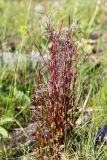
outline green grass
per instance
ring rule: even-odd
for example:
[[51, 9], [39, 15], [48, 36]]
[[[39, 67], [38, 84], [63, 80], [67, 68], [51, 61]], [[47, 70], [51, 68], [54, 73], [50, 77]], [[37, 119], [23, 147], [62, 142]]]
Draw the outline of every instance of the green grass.
[[[65, 153], [69, 154], [69, 146], [76, 144], [77, 152], [70, 151], [70, 155], [72, 160], [86, 160], [90, 159], [95, 160], [99, 159], [105, 160], [107, 157], [107, 148], [104, 144], [100, 144], [97, 148], [94, 147], [95, 137], [96, 132], [98, 128], [107, 123], [106, 113], [107, 97], [107, 78], [106, 59], [106, 55], [107, 47], [105, 43], [104, 35], [107, 35], [107, 28], [105, 23], [106, 17], [105, 5], [102, 0], [100, 5], [99, 3], [98, 5], [97, 0], [90, 1], [92, 0], [64, 0], [60, 1], [59, 7], [55, 6], [55, 1], [41, 0], [42, 1], [32, 0], [19, 0], [21, 1], [13, 0], [0, 0], [0, 44], [2, 44], [2, 49], [0, 46], [0, 52], [11, 52], [12, 50], [10, 43], [13, 42], [15, 46], [16, 51], [20, 54], [27, 53], [25, 54], [30, 54], [32, 50], [36, 50], [33, 42], [35, 41], [40, 47], [40, 48], [43, 53], [47, 52], [49, 45], [43, 36], [46, 31], [46, 22], [50, 19], [53, 26], [58, 27], [63, 19], [65, 27], [68, 22], [68, 18], [70, 15], [72, 24], [77, 28], [77, 32], [74, 35], [75, 40], [78, 45], [78, 50], [80, 59], [79, 64], [79, 71], [77, 85], [77, 104], [79, 108], [85, 106], [85, 108], [91, 107], [95, 110], [93, 114], [92, 124], [90, 128], [86, 129], [84, 125], [75, 130], [75, 134], [81, 135], [81, 141], [78, 143], [76, 140], [75, 136], [71, 138], [71, 141], [66, 144], [66, 149]], [[29, 108], [32, 104], [31, 103], [32, 89], [36, 82], [37, 73], [38, 67], [38, 63], [33, 70], [27, 64], [19, 70], [17, 66], [18, 61], [14, 68], [10, 69], [3, 67], [0, 71], [0, 113], [1, 121], [4, 117], [4, 124], [0, 123], [0, 126], [7, 130], [15, 127], [19, 127], [17, 121], [22, 126], [27, 125], [31, 120], [29, 116]], [[93, 53], [94, 46], [90, 45], [90, 34], [97, 30], [102, 35], [98, 38], [96, 48], [96, 53]], [[0, 157], [5, 156], [4, 160], [5, 159], [12, 158], [13, 152], [11, 147], [8, 152], [5, 147], [1, 146], [0, 151]], [[35, 10], [35, 6], [39, 3], [43, 4], [44, 9], [41, 14]], [[102, 108], [98, 114], [96, 110], [98, 106], [102, 106]], [[22, 109], [17, 111], [17, 106], [25, 106]], [[84, 57], [88, 55], [88, 59], [84, 61]], [[5, 118], [12, 118], [10, 122]], [[103, 48], [102, 52], [98, 51]], [[24, 155], [24, 149], [23, 152]]]

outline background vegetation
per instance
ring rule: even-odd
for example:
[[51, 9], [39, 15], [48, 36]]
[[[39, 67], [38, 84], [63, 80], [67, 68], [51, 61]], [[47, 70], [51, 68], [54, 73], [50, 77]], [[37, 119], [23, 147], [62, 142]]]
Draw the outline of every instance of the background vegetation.
[[[24, 155], [27, 155], [31, 149], [30, 146], [24, 147], [20, 146], [20, 153], [15, 153], [10, 144], [8, 146], [4, 140], [8, 141], [12, 129], [17, 128], [23, 128], [32, 122], [32, 115], [34, 118], [34, 111], [31, 112], [32, 100], [32, 88], [36, 86], [38, 69], [42, 64], [36, 61], [32, 64], [31, 62], [24, 62], [24, 59], [20, 64], [20, 59], [23, 54], [31, 57], [33, 52], [39, 53], [34, 44], [35, 41], [44, 55], [48, 55], [48, 49], [50, 44], [48, 42], [44, 37], [46, 33], [46, 22], [50, 21], [52, 25], [56, 28], [60, 26], [62, 19], [64, 23], [65, 29], [68, 23], [68, 18], [70, 15], [72, 28], [75, 32], [73, 36], [76, 44], [78, 45], [79, 62], [78, 66], [79, 70], [77, 82], [77, 93], [76, 97], [77, 107], [83, 112], [78, 112], [78, 117], [81, 115], [83, 120], [84, 116], [84, 112], [87, 108], [92, 110], [91, 119], [91, 123], [87, 124], [86, 120], [74, 130], [74, 134], [71, 138], [71, 141], [67, 142], [64, 153], [62, 155], [62, 159], [88, 160], [107, 159], [107, 146], [102, 143], [95, 147], [95, 138], [98, 128], [101, 127], [107, 123], [107, 78], [107, 58], [106, 54], [107, 50], [107, 16], [107, 2], [104, 0], [66, 0], [54, 1], [46, 0], [0, 0], [0, 74], [0, 159], [17, 159], [15, 158], [23, 154], [26, 158], [31, 159]], [[10, 59], [6, 58], [10, 65], [15, 56], [18, 57], [15, 64], [12, 66], [5, 65], [4, 58], [8, 56], [11, 51], [12, 55]], [[80, 138], [80, 141], [77, 140], [77, 134]], [[66, 157], [70, 155], [70, 159]], [[90, 118], [88, 111], [88, 118]]]

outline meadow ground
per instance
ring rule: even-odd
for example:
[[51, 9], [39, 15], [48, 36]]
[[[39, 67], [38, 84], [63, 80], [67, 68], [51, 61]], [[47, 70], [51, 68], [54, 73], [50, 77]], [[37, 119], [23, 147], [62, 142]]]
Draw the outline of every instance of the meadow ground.
[[[47, 22], [50, 21], [51, 25], [57, 28], [60, 26], [62, 20], [65, 27], [68, 25], [68, 18], [70, 15], [72, 30], [75, 30], [73, 37], [78, 49], [78, 54], [79, 58], [78, 65], [78, 73], [76, 85], [76, 105], [78, 109], [78, 116], [75, 118], [79, 121], [75, 120], [79, 127], [74, 128], [73, 133], [69, 139], [65, 144], [65, 149], [61, 155], [62, 160], [102, 160], [107, 160], [107, 147], [104, 142], [95, 145], [97, 130], [101, 127], [107, 124], [107, 51], [107, 8], [107, 1], [105, 0], [65, 0], [14, 0], [0, 0], [0, 160], [4, 159], [8, 160], [17, 159], [31, 159], [28, 154], [31, 154], [32, 159], [35, 159], [35, 155], [32, 150], [32, 149], [36, 147], [34, 140], [35, 131], [33, 121], [35, 114], [32, 102], [32, 88], [37, 84], [37, 75], [39, 68], [44, 62], [36, 61], [37, 57], [32, 57], [33, 53], [38, 54], [37, 46], [35, 48], [34, 41], [38, 45], [44, 56], [48, 55], [48, 49], [50, 44], [48, 42], [44, 37], [46, 33]], [[16, 131], [15, 128], [20, 128], [21, 131]], [[24, 138], [20, 137], [23, 132]], [[29, 136], [31, 139], [31, 144], [29, 141]], [[25, 61], [26, 56], [29, 58]], [[7, 57], [11, 54], [10, 58]], [[25, 58], [22, 58], [22, 54]]]

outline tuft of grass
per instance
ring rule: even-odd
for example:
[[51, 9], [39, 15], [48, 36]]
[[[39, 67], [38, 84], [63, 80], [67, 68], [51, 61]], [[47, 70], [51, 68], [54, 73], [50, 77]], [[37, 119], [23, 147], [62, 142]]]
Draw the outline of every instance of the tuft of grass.
[[[78, 57], [77, 48], [74, 41], [73, 42], [73, 37], [72, 28], [70, 24], [70, 19], [69, 21], [69, 25], [65, 28], [67, 29], [63, 29], [63, 21], [58, 30], [54, 30], [51, 26], [51, 23], [47, 24], [48, 36], [48, 40], [50, 44], [49, 53], [50, 58], [46, 65], [47, 70], [48, 74], [48, 78], [46, 81], [44, 75], [41, 70], [39, 70], [38, 77], [38, 85], [36, 89], [36, 93], [33, 98], [33, 102], [35, 106], [35, 111], [36, 111], [38, 115], [36, 116], [37, 126], [36, 139], [38, 143], [38, 153], [41, 157], [45, 156], [49, 157], [60, 157], [60, 153], [64, 146], [65, 141], [69, 138], [70, 135], [72, 130], [75, 126], [76, 105], [75, 100], [76, 102], [76, 85], [77, 71]], [[70, 109], [70, 113], [68, 112]]]

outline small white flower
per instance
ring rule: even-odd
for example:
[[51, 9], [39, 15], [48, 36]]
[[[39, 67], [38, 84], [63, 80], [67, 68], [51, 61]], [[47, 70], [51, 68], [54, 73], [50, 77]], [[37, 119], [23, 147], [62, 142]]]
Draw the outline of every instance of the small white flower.
[[42, 4], [38, 3], [37, 5], [36, 3], [35, 10], [37, 12], [42, 12], [44, 10], [44, 6]]

